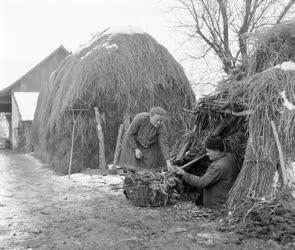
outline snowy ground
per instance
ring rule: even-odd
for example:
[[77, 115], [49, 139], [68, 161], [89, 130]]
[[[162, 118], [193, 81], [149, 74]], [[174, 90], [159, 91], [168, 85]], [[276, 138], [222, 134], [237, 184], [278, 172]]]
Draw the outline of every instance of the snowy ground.
[[122, 184], [123, 180], [121, 176], [105, 176], [97, 175], [95, 170], [87, 170], [83, 173], [72, 175], [70, 180], [67, 176], [58, 176], [31, 155], [20, 154], [2, 150], [0, 154], [0, 249], [234, 249], [282, 249], [274, 241], [248, 240], [242, 240], [235, 234], [218, 232], [216, 228], [219, 222], [198, 218], [187, 219], [184, 215], [195, 205], [191, 203], [181, 203], [165, 208], [140, 208], [132, 206], [122, 193]]

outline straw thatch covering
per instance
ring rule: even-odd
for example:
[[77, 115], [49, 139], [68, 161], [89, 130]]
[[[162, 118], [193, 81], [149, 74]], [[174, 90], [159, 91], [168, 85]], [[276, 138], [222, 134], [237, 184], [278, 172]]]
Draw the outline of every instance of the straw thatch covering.
[[67, 57], [64, 63], [51, 77], [47, 86], [41, 91], [34, 123], [34, 135], [37, 146], [47, 160], [59, 170], [65, 173], [69, 160], [73, 122], [71, 109], [89, 109], [81, 112], [75, 112], [76, 130], [74, 145], [73, 172], [86, 167], [98, 167], [98, 144], [94, 111], [93, 107], [97, 106], [103, 117], [103, 130], [105, 139], [106, 155], [109, 162], [112, 160], [119, 126], [123, 121], [124, 114], [130, 114], [131, 118], [138, 112], [147, 111], [153, 106], [161, 106], [166, 109], [173, 118], [169, 119], [170, 130], [173, 136], [181, 126], [179, 111], [184, 107], [191, 108], [195, 100], [193, 92], [182, 68], [164, 47], [159, 44], [148, 34], [136, 31], [129, 28], [128, 32], [115, 32], [109, 29], [97, 35], [85, 46], [77, 52]]
[[248, 66], [249, 66], [248, 74], [251, 75], [261, 72], [269, 68], [282, 63], [285, 61], [295, 61], [295, 22], [290, 22], [286, 23], [283, 23], [276, 25], [269, 29], [264, 30], [260, 32], [252, 34], [250, 37], [250, 40], [253, 44], [253, 53], [249, 60]]

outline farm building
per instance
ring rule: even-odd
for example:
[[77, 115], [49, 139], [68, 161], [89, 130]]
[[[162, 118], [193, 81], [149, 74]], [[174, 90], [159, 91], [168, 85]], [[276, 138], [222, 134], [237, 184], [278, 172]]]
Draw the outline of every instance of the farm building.
[[[21, 139], [20, 135], [28, 135], [30, 124], [33, 119], [39, 92], [43, 85], [47, 83], [49, 76], [65, 58], [69, 53], [62, 45], [48, 56], [28, 72], [19, 79], [6, 88], [0, 91], [0, 112], [5, 113], [6, 118], [9, 123], [9, 136], [13, 148], [24, 147], [24, 140], [29, 140], [29, 138], [25, 139]], [[27, 150], [31, 150], [29, 144], [27, 149]]]

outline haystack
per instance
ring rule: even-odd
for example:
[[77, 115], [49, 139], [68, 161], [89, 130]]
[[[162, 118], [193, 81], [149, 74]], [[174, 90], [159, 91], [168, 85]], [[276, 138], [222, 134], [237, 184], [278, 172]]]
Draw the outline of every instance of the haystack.
[[283, 23], [273, 26], [272, 28], [263, 30], [263, 31], [251, 34], [249, 40], [252, 46], [253, 52], [250, 57], [248, 65], [249, 67], [248, 74], [251, 75], [261, 72], [269, 68], [282, 63], [286, 61], [295, 61], [295, 22], [286, 22], [288, 23]]
[[103, 130], [105, 139], [106, 157], [109, 163], [113, 158], [119, 125], [123, 122], [123, 117], [126, 113], [132, 117], [138, 112], [147, 111], [153, 106], [161, 106], [167, 110], [170, 118], [168, 122], [171, 134], [171, 139], [182, 126], [180, 117], [182, 108], [192, 108], [195, 98], [188, 80], [182, 68], [165, 48], [149, 35], [137, 29], [130, 27], [123, 29], [108, 29], [96, 35], [78, 51], [67, 57], [62, 65], [51, 77], [47, 86], [41, 91], [34, 123], [34, 130], [36, 146], [46, 160], [60, 171], [65, 173], [69, 162], [73, 121], [72, 109], [83, 109], [83, 111], [74, 111], [74, 120], [76, 124], [76, 131], [74, 139], [73, 170], [75, 172], [87, 167], [98, 168], [98, 142], [96, 130], [94, 107], [97, 107], [103, 118]]

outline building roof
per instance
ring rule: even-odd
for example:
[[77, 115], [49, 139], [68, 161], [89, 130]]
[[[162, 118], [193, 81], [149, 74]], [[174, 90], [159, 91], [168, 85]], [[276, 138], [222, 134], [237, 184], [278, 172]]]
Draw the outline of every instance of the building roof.
[[20, 117], [22, 121], [32, 121], [34, 118], [35, 111], [36, 109], [39, 92], [14, 92], [13, 94], [15, 99], [18, 110], [20, 114]]
[[39, 67], [41, 65], [45, 63], [53, 57], [57, 53], [61, 51], [65, 52], [65, 54], [70, 54], [70, 52], [61, 45], [49, 55], [24, 75], [13, 83], [0, 91], [0, 112], [11, 112], [11, 90], [19, 85], [24, 78]]

